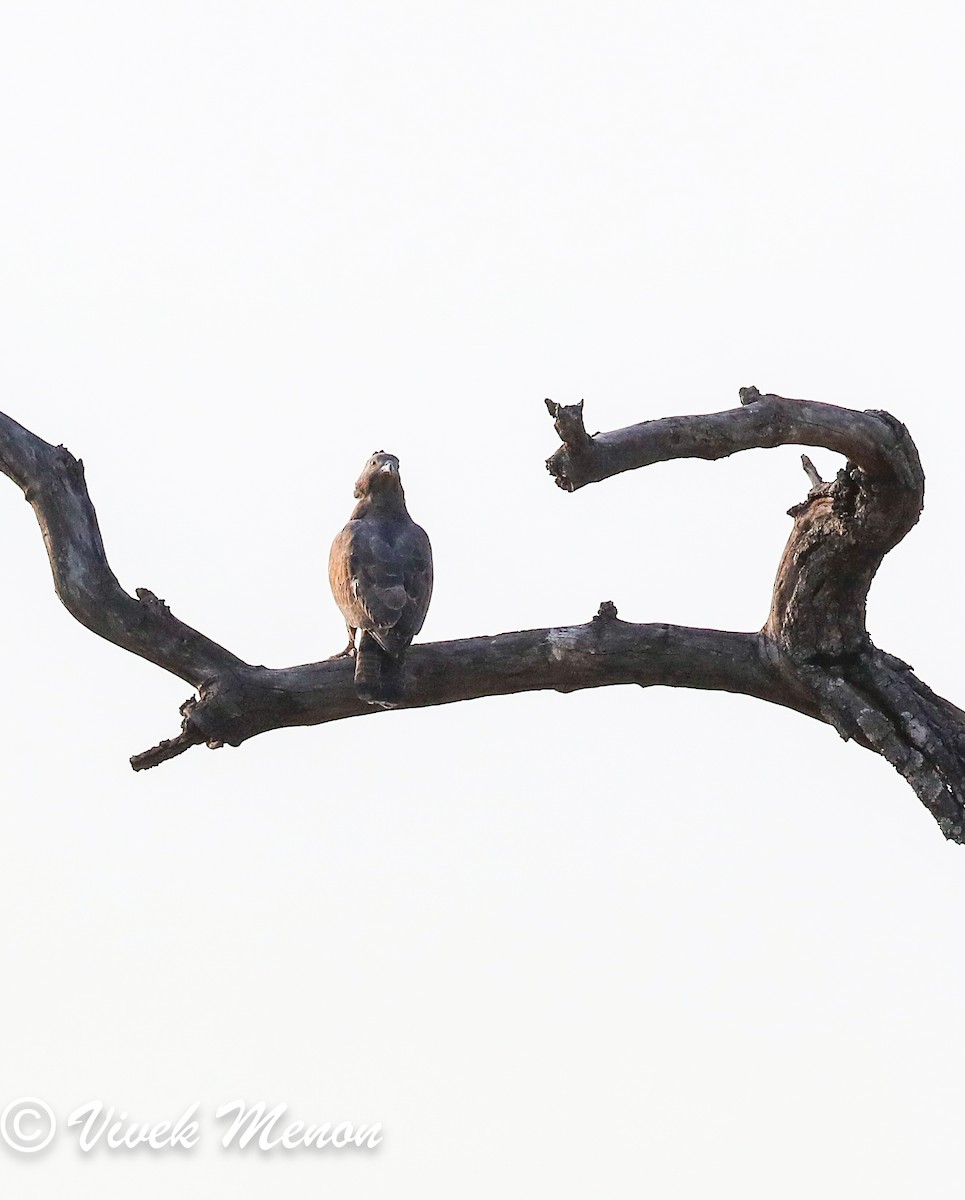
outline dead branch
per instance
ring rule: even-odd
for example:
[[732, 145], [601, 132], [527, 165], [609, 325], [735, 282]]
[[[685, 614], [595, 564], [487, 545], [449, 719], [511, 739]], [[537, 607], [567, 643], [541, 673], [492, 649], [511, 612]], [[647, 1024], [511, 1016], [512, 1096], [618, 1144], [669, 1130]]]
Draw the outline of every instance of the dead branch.
[[[884, 412], [857, 413], [834, 406], [767, 395], [750, 388], [741, 390], [741, 407], [721, 413], [665, 418], [590, 437], [583, 424], [583, 404], [565, 406], [546, 401], [562, 444], [547, 463], [558, 484], [569, 492], [615, 474], [675, 458], [716, 459], [750, 448], [791, 444], [823, 446], [848, 457], [847, 467], [825, 483], [805, 455], [802, 461], [812, 487], [806, 500], [791, 511], [795, 523], [779, 569], [768, 622], [758, 634], [621, 622], [609, 601], [586, 625], [523, 631], [411, 647], [406, 707], [421, 707], [534, 690], [570, 691], [617, 684], [688, 687], [728, 691], [779, 704], [830, 724], [843, 736], [883, 755], [907, 779], [951, 839], [965, 840], [965, 714], [930, 691], [904, 664], [874, 647], [864, 627], [867, 591], [882, 558], [919, 519], [925, 481], [913, 442], [904, 426]], [[97, 634], [191, 683], [198, 692], [182, 705], [182, 732], [130, 760], [135, 771], [157, 765], [196, 745], [236, 745], [274, 728], [319, 724], [378, 712], [355, 695], [352, 662], [336, 659], [279, 669], [250, 665], [174, 616], [163, 601], [144, 587], [129, 596], [110, 570], [80, 461], [0, 414], [0, 469], [22, 488], [42, 527], [58, 596], [74, 617]]]
[[[530, 630], [444, 642], [413, 645], [407, 658], [407, 708], [427, 707], [486, 697], [542, 690], [565, 692], [618, 684], [680, 686], [744, 694], [791, 707], [818, 720], [822, 717], [810, 694], [777, 676], [767, 658], [762, 636], [657, 624], [638, 625], [619, 620], [612, 606], [603, 605], [598, 615], [584, 625]], [[135, 770], [154, 766], [199, 743], [237, 745], [260, 733], [282, 727], [319, 724], [386, 711], [357, 699], [351, 659], [341, 658], [282, 669], [252, 667], [201, 689], [200, 700], [184, 705], [182, 735], [131, 759]]]
[[866, 602], [870, 586], [883, 558], [917, 522], [923, 505], [924, 476], [915, 445], [903, 424], [884, 411], [857, 412], [831, 405], [762, 394], [755, 388], [743, 388], [739, 408], [713, 414], [664, 418], [591, 437], [572, 433], [575, 422], [582, 426], [582, 405], [565, 408], [568, 435], [546, 465], [559, 486], [570, 492], [622, 472], [677, 458], [718, 459], [746, 449], [791, 444], [821, 446], [845, 456], [848, 461], [832, 482], [823, 482], [806, 455], [803, 462], [812, 486], [807, 499], [789, 511], [795, 522], [778, 569], [769, 616], [761, 635], [775, 672], [809, 693], [821, 716], [846, 739], [852, 739], [884, 756], [906, 779], [952, 841], [965, 841], [965, 714], [929, 690], [907, 665], [874, 647], [866, 628]]

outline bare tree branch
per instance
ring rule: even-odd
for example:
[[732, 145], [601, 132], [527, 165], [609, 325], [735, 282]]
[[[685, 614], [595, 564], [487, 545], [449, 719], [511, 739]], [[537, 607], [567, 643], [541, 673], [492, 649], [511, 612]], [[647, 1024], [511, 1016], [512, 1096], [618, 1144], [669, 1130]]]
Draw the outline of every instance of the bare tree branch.
[[[136, 599], [125, 592], [110, 569], [80, 462], [62, 447], [54, 447], [0, 413], [0, 469], [19, 485], [33, 506], [45, 538], [58, 596], [76, 619], [102, 637], [153, 662], [197, 687], [199, 694], [182, 704], [182, 733], [131, 759], [135, 771], [158, 765], [197, 745], [238, 745], [261, 732], [288, 726], [318, 724], [381, 711], [357, 699], [351, 661], [338, 659], [280, 669], [248, 664], [178, 619], [149, 589], [137, 588]], [[618, 620], [615, 607], [607, 602], [588, 625], [527, 631], [412, 647], [407, 661], [407, 707], [423, 707], [516, 692], [551, 689], [563, 692], [610, 684], [669, 685], [728, 690], [787, 705], [818, 718], [819, 712], [806, 693], [775, 676], [757, 635], [710, 631], [666, 625], [634, 625]]]
[[[410, 648], [406, 707], [421, 707], [534, 690], [570, 691], [616, 684], [681, 686], [739, 693], [788, 707], [833, 726], [840, 734], [884, 756], [905, 777], [951, 839], [965, 841], [965, 714], [927, 688], [905, 664], [873, 646], [865, 628], [866, 594], [882, 558], [915, 523], [922, 507], [924, 480], [916, 449], [904, 426], [884, 412], [857, 413], [834, 406], [765, 395], [750, 387], [741, 391], [741, 407], [727, 412], [649, 421], [623, 430], [589, 436], [583, 422], [583, 406], [546, 403], [563, 444], [547, 463], [558, 484], [569, 492], [614, 474], [679, 457], [716, 459], [750, 448], [792, 444], [825, 446], [850, 460], [834, 481], [823, 482], [806, 455], [802, 460], [812, 488], [806, 500], [790, 511], [795, 523], [778, 572], [768, 622], [760, 633], [733, 633], [660, 624], [636, 625], [621, 621], [608, 601], [586, 625], [523, 631]], [[250, 665], [176, 618], [154, 593], [139, 587], [134, 598], [122, 589], [109, 567], [80, 462], [0, 414], [0, 469], [19, 485], [36, 512], [48, 549], [57, 594], [74, 617], [99, 635], [185, 679], [198, 691], [182, 705], [182, 732], [130, 760], [136, 771], [160, 764], [196, 745], [236, 745], [273, 728], [318, 724], [381, 711], [357, 699], [351, 662], [343, 658], [279, 669]]]
[[107, 640], [148, 660], [195, 686], [245, 666], [241, 660], [173, 616], [165, 604], [147, 589], [137, 589], [137, 600], [123, 590], [109, 567], [93, 505], [88, 494], [82, 461], [74, 458], [63, 446], [53, 447], [0, 412], [0, 470], [20, 487], [37, 516], [48, 552], [56, 593], [70, 613], [83, 625]]
[[831, 405], [762, 394], [754, 387], [740, 391], [741, 407], [720, 413], [665, 418], [590, 437], [584, 431], [582, 406], [560, 406], [547, 401], [563, 444], [546, 463], [557, 484], [569, 492], [622, 472], [677, 458], [718, 459], [742, 450], [789, 444], [821, 446], [846, 456], [848, 462], [832, 482], [823, 483], [806, 455], [803, 462], [812, 486], [807, 499], [789, 511], [795, 522], [778, 569], [769, 616], [761, 635], [776, 672], [808, 690], [823, 719], [844, 736], [884, 756], [908, 781], [950, 839], [965, 841], [965, 717], [955, 706], [932, 693], [907, 665], [874, 647], [866, 628], [866, 595], [883, 558], [917, 522], [924, 502], [924, 476], [915, 446], [905, 426], [885, 411], [856, 412]]
[[623, 472], [679, 458], [721, 459], [743, 450], [791, 444], [821, 446], [851, 458], [872, 478], [914, 489], [922, 472], [910, 437], [901, 448], [897, 431], [904, 428], [888, 414], [874, 411], [858, 412], [828, 404], [761, 394], [756, 388], [742, 388], [740, 408], [712, 414], [663, 418], [589, 437], [583, 423], [583, 402], [569, 407], [546, 401], [563, 444], [546, 463], [561, 489], [571, 491]]
[[[636, 625], [618, 620], [615, 608], [607, 602], [588, 624], [525, 631], [412, 646], [407, 657], [407, 708], [426, 707], [494, 696], [541, 690], [565, 692], [618, 684], [681, 686], [738, 693], [786, 706], [818, 719], [823, 719], [810, 693], [772, 670], [761, 635], [724, 632], [660, 624]], [[135, 769], [151, 767], [199, 743], [236, 745], [267, 730], [289, 726], [318, 724], [385, 711], [360, 701], [355, 692], [352, 660], [340, 658], [283, 669], [249, 667], [227, 680], [201, 689], [201, 700], [185, 704], [182, 736], [132, 759]]]

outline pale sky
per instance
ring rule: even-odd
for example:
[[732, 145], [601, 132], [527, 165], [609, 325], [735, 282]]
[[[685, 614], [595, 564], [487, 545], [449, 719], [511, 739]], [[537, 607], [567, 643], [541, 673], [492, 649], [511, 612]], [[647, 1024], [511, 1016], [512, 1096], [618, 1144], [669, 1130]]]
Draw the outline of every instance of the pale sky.
[[[183, 619], [252, 662], [281, 666], [326, 657], [344, 644], [325, 564], [365, 457], [383, 447], [399, 456], [411, 512], [433, 539], [437, 586], [421, 641], [586, 621], [609, 598], [626, 619], [754, 630], [763, 622], [793, 505], [809, 487], [793, 448], [653, 467], [565, 496], [542, 466], [557, 444], [542, 398], [585, 402], [589, 430], [736, 405], [739, 386], [895, 413], [915, 435], [928, 479], [923, 522], [885, 562], [869, 598], [870, 634], [938, 691], [965, 707], [959, 522], [965, 495], [960, 349], [965, 261], [961, 7], [947, 3], [488, 3], [7, 3], [0, 10], [1, 409], [83, 458], [111, 564], [125, 588], [150, 587]], [[378, 1198], [959, 1196], [964, 1119], [965, 860], [887, 764], [800, 715], [737, 696], [635, 688], [507, 697], [264, 735], [236, 750], [200, 750], [136, 776], [127, 757], [177, 732], [186, 684], [87, 633], [56, 601], [37, 524], [15, 487], [0, 479], [0, 533], [5, 554], [4, 831], [0, 853], [0, 1102], [41, 1097], [61, 1123], [53, 1145], [31, 1156], [0, 1146], [0, 1188], [9, 1196]], [[214, 1109], [235, 1098], [287, 1104], [291, 1120], [383, 1123], [378, 1151], [225, 1151]], [[153, 1124], [201, 1102], [203, 1142], [193, 1150], [80, 1151], [66, 1116], [93, 1099]]]

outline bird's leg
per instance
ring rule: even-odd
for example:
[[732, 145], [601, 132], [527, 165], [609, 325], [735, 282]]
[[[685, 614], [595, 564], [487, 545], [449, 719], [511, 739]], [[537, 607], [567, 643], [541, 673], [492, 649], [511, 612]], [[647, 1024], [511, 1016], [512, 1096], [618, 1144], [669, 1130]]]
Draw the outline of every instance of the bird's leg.
[[346, 623], [346, 627], [349, 637], [348, 645], [340, 652], [332, 656], [333, 659], [348, 657], [354, 657], [356, 653], [355, 636], [356, 638], [356, 629]]

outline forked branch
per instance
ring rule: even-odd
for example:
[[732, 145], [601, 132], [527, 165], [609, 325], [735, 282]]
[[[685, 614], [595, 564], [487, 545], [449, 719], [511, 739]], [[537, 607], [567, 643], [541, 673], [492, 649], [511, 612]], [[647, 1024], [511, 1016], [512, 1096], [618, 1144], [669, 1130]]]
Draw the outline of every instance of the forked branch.
[[[542, 689], [565, 692], [615, 684], [682, 686], [740, 693], [788, 707], [834, 726], [841, 734], [883, 755], [905, 776], [951, 838], [965, 841], [965, 714], [924, 687], [906, 665], [873, 647], [865, 629], [865, 596], [882, 557], [914, 524], [921, 509], [924, 479], [915, 447], [903, 425], [884, 413], [863, 413], [741, 389], [741, 408], [702, 416], [672, 417], [590, 437], [583, 423], [582, 405], [564, 406], [546, 401], [563, 444], [547, 463], [559, 486], [570, 491], [620, 472], [679, 457], [720, 458], [744, 449], [791, 444], [826, 446], [850, 460], [835, 480], [825, 484], [805, 458], [812, 490], [792, 512], [794, 527], [779, 570], [768, 623], [760, 633], [733, 633], [659, 624], [637, 625], [622, 622], [609, 602], [586, 624], [413, 646], [409, 652], [406, 708]], [[130, 760], [136, 770], [159, 764], [195, 745], [237, 745], [272, 728], [323, 723], [378, 712], [355, 695], [351, 662], [338, 658], [276, 670], [250, 664], [181, 621], [147, 588], [129, 596], [110, 570], [80, 462], [0, 414], [0, 469], [19, 485], [36, 512], [47, 546], [57, 593], [72, 615], [97, 634], [177, 675], [198, 690], [182, 707], [182, 732]]]
[[874, 647], [865, 627], [868, 590], [884, 556], [917, 522], [923, 505], [924, 476], [915, 446], [906, 428], [887, 412], [856, 412], [831, 405], [761, 394], [755, 387], [740, 391], [741, 407], [715, 414], [671, 417], [589, 437], [582, 425], [582, 406], [547, 404], [563, 443], [546, 464], [558, 485], [569, 492], [616, 474], [676, 458], [720, 459], [741, 450], [789, 444], [821, 446], [846, 456], [847, 464], [830, 483], [822, 482], [811, 465], [809, 496], [790, 511], [795, 523], [778, 569], [769, 616], [761, 636], [776, 675], [807, 691], [823, 719], [842, 735], [880, 753], [906, 778], [950, 839], [965, 841], [965, 715], [918, 680], [908, 665]]

